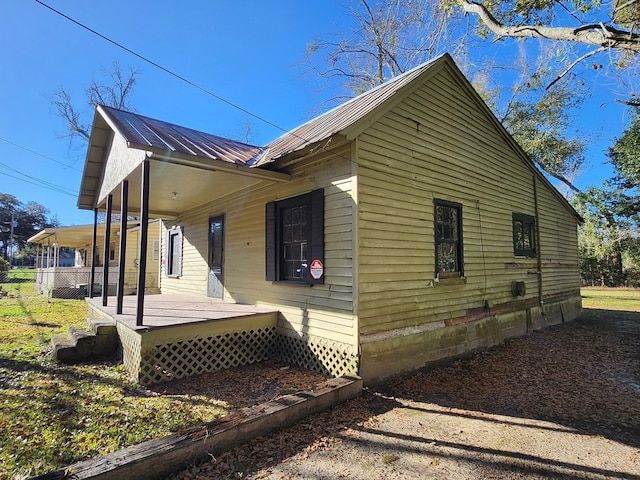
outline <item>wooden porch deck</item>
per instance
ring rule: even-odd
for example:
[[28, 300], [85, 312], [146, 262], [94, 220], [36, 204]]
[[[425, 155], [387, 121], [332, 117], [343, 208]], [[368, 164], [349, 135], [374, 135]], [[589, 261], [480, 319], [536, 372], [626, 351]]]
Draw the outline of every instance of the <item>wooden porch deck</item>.
[[101, 317], [115, 321], [135, 331], [141, 330], [146, 331], [161, 328], [183, 326], [205, 322], [217, 321], [257, 315], [273, 314], [277, 315], [278, 310], [260, 306], [240, 304], [210, 298], [186, 295], [172, 294], [162, 294], [150, 295], [146, 294], [144, 302], [143, 326], [136, 326], [136, 305], [137, 299], [135, 295], [123, 297], [123, 314], [116, 314], [116, 296], [108, 297], [106, 306], [102, 306], [102, 298], [96, 297], [87, 299], [91, 313], [100, 315]]
[[114, 321], [122, 348], [123, 363], [131, 378], [142, 384], [150, 384], [257, 362], [272, 356], [276, 352], [278, 310], [257, 306], [239, 304], [195, 296], [171, 294], [145, 295], [144, 304], [143, 326], [136, 326], [136, 296], [124, 296], [123, 314], [116, 314], [116, 297], [107, 297], [107, 306], [102, 306], [102, 298], [87, 299], [91, 319], [101, 318]]

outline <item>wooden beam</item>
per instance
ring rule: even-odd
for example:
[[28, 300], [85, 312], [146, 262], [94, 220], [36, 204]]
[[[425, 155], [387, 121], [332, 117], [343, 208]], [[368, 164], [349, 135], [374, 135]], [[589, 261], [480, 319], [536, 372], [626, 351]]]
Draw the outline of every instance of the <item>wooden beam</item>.
[[119, 248], [118, 271], [117, 294], [116, 314], [122, 314], [123, 310], [124, 284], [125, 270], [126, 252], [127, 230], [128, 204], [128, 181], [124, 180], [121, 185], [120, 234]]
[[144, 160], [141, 166], [142, 170], [141, 189], [141, 199], [140, 203], [141, 207], [139, 244], [139, 255], [140, 255], [138, 268], [137, 291], [136, 325], [143, 326], [144, 304], [144, 299], [146, 283], [146, 267], [148, 236], [149, 208], [149, 194], [150, 164], [149, 160]]
[[216, 171], [235, 174], [265, 180], [276, 182], [291, 182], [291, 175], [285, 173], [268, 170], [260, 168], [254, 168], [226, 162], [209, 158], [205, 158], [173, 152], [171, 156], [167, 156], [161, 152], [152, 152], [149, 158], [173, 164], [181, 165], [211, 171]]
[[110, 245], [111, 223], [112, 207], [113, 199], [112, 194], [109, 194], [107, 198], [106, 208], [105, 231], [103, 260], [102, 291], [102, 305], [107, 306], [108, 286], [109, 274], [108, 276], [109, 262], [109, 249]]

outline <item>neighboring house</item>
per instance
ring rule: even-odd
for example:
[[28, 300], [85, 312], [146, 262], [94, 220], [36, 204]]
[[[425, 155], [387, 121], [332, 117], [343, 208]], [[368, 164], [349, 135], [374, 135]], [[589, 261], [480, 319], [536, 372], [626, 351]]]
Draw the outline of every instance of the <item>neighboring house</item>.
[[[75, 298], [81, 298], [88, 294], [88, 286], [92, 263], [91, 258], [94, 225], [76, 225], [78, 226], [52, 227], [44, 229], [27, 240], [36, 245], [36, 280], [35, 287], [40, 293]], [[114, 292], [117, 278], [118, 244], [120, 236], [119, 225], [114, 225], [111, 230], [107, 253], [104, 248], [104, 229], [98, 225], [96, 229], [96, 247], [95, 265], [96, 277], [94, 281], [96, 294], [100, 293], [102, 286], [104, 260], [108, 255], [109, 267], [108, 283], [110, 286], [109, 291]], [[149, 222], [149, 235], [151, 247], [148, 251], [149, 265], [154, 265], [147, 270], [147, 290], [151, 293], [158, 292], [160, 229], [159, 221]], [[136, 284], [138, 256], [138, 247], [127, 249], [124, 283], [125, 294], [132, 294], [136, 292]], [[137, 246], [139, 229], [139, 222], [129, 221], [127, 227], [127, 242], [131, 245]], [[76, 251], [72, 253], [62, 251], [65, 247]]]
[[[110, 195], [114, 209], [122, 205], [123, 180], [136, 191], [127, 203], [133, 211], [163, 220], [162, 269], [159, 284], [162, 294], [186, 294], [272, 308], [278, 311], [277, 332], [282, 357], [306, 366], [318, 366], [331, 374], [358, 373], [367, 382], [382, 380], [473, 349], [487, 347], [544, 326], [574, 319], [581, 311], [577, 237], [578, 214], [535, 166], [487, 107], [447, 54], [412, 70], [308, 122], [261, 148], [99, 105], [97, 109], [78, 202], [80, 208], [103, 208]], [[162, 351], [177, 351], [176, 343], [166, 339]]]

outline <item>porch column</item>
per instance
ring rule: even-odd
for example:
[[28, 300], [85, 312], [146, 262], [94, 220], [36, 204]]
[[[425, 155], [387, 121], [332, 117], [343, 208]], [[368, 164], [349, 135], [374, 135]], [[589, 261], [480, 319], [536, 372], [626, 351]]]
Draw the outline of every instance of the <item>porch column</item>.
[[94, 208], [94, 217], [92, 237], [91, 254], [91, 258], [89, 282], [88, 291], [89, 298], [94, 298], [95, 268], [95, 260], [97, 252], [97, 226], [98, 208]]
[[149, 190], [150, 164], [149, 160], [143, 160], [142, 165], [141, 194], [141, 210], [140, 225], [139, 246], [138, 250], [140, 255], [138, 268], [137, 293], [136, 326], [143, 326], [144, 300], [146, 281], [146, 268], [148, 235], [149, 205]]
[[127, 231], [128, 203], [128, 180], [124, 180], [121, 185], [120, 237], [119, 246], [118, 272], [117, 295], [117, 299], [116, 314], [122, 314], [123, 310], [124, 282], [125, 272], [126, 249]]
[[113, 200], [112, 193], [107, 196], [105, 226], [105, 231], [103, 259], [102, 305], [107, 307], [108, 285], [109, 252], [111, 227], [112, 204]]

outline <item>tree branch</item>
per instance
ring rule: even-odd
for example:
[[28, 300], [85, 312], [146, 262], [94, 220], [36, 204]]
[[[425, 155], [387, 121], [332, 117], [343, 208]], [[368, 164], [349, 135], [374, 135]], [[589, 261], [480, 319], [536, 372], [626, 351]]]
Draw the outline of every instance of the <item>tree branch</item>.
[[604, 23], [585, 25], [578, 28], [562, 27], [549, 27], [541, 25], [506, 26], [496, 19], [483, 4], [469, 0], [459, 0], [460, 5], [464, 12], [476, 14], [489, 29], [496, 35], [500, 37], [507, 37], [522, 38], [527, 37], [566, 41], [587, 44], [607, 48], [615, 48], [640, 54], [640, 35], [630, 30], [620, 30]]
[[602, 52], [606, 50], [605, 46], [597, 49], [587, 53], [583, 55], [570, 64], [567, 68], [550, 83], [544, 90], [549, 90], [552, 86], [563, 78], [567, 74], [578, 64], [587, 58]]

